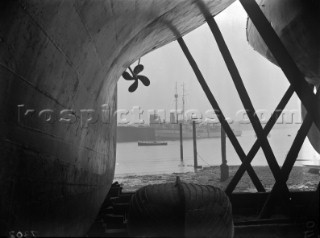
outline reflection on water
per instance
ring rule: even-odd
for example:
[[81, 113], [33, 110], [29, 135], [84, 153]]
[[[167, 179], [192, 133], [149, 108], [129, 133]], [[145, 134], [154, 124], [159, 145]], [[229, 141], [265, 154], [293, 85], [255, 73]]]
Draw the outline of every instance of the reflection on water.
[[[116, 174], [148, 174], [171, 173], [175, 172], [179, 173], [193, 171], [193, 140], [184, 140], [184, 162], [180, 163], [180, 146], [179, 141], [168, 141], [168, 146], [138, 146], [137, 142], [121, 143], [117, 143], [117, 149]], [[268, 139], [280, 167], [283, 163], [295, 137], [298, 128], [288, 128], [280, 129], [279, 128], [271, 130], [271, 135]], [[197, 139], [198, 163], [201, 166], [221, 165], [221, 149], [220, 138], [209, 138], [207, 139]], [[312, 147], [306, 138], [297, 160], [318, 160], [319, 156]], [[254, 131], [249, 130], [243, 132], [241, 137], [237, 137], [246, 154], [248, 153], [256, 139]], [[227, 157], [228, 165], [240, 165], [241, 162], [229, 140], [227, 140]], [[260, 149], [253, 160], [251, 165], [267, 165], [263, 151]], [[294, 166], [302, 166], [301, 162], [297, 161]]]

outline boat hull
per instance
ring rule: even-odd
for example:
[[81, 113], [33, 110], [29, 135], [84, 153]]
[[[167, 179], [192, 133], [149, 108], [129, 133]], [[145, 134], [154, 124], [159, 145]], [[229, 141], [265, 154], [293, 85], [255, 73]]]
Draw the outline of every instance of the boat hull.
[[138, 146], [166, 146], [168, 143], [167, 142], [159, 141], [139, 141], [138, 144]]
[[[320, 29], [319, 25], [320, 19], [320, 4], [316, 1], [286, 0], [279, 1], [277, 0], [257, 0], [257, 2], [274, 29], [287, 49], [289, 53], [294, 60], [307, 81], [311, 84], [316, 85], [320, 84]], [[277, 63], [255, 27], [250, 19], [248, 19], [247, 26], [247, 39], [249, 43], [253, 48], [270, 61], [275, 64]]]
[[[113, 116], [117, 106], [116, 84], [122, 73], [128, 66], [145, 54], [170, 42], [203, 24], [204, 19], [196, 3], [192, 1], [157, 1], [141, 0], [121, 1], [103, 0], [91, 1], [35, 0], [29, 1], [9, 0], [0, 2], [0, 106], [2, 114], [0, 121], [0, 230], [1, 236], [20, 231], [24, 234], [35, 230], [39, 236], [83, 236], [91, 225], [113, 181], [116, 155], [116, 120]], [[203, 1], [214, 16], [233, 2], [234, 1]]]
[[[258, 4], [265, 15], [280, 38], [282, 42], [297, 65], [299, 69], [304, 76], [306, 81], [310, 84], [318, 87], [320, 84], [320, 5], [318, 1], [284, 0], [257, 0]], [[277, 65], [276, 61], [256, 29], [250, 19], [248, 19], [247, 26], [247, 38], [249, 43], [253, 48], [270, 61]], [[308, 134], [308, 139], [316, 151], [320, 154], [320, 133], [315, 124], [313, 124]], [[307, 112], [301, 103], [301, 113], [303, 120]]]
[[[155, 138], [158, 140], [179, 140], [180, 138], [180, 126], [177, 124], [159, 124], [154, 126], [155, 130]], [[196, 128], [196, 136], [198, 139], [207, 138], [220, 138], [221, 136], [221, 126], [202, 126]], [[183, 139], [193, 139], [193, 130], [191, 124], [183, 124], [182, 131], [182, 135]], [[241, 130], [236, 129], [232, 129], [236, 137], [237, 136], [241, 136], [242, 132]]]
[[124, 126], [118, 126], [117, 129], [117, 142], [133, 142], [141, 140], [146, 140], [151, 141], [155, 140], [155, 132], [153, 128], [151, 127], [142, 127]]

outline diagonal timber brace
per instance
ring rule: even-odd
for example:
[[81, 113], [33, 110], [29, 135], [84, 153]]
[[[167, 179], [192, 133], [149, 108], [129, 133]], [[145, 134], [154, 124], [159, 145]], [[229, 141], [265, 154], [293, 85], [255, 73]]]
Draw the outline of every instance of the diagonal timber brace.
[[[235, 149], [241, 161], [243, 161], [247, 158], [240, 144], [229, 125], [224, 116], [217, 102], [207, 84], [201, 72], [191, 54], [183, 39], [179, 37], [178, 42], [194, 72], [201, 86], [207, 97], [217, 116], [219, 120], [227, 135]], [[255, 186], [259, 192], [264, 192], [265, 190], [259, 179], [251, 166], [252, 165], [248, 165], [247, 171]]]
[[253, 0], [240, 0], [240, 2], [244, 8], [253, 23], [279, 65], [297, 94], [303, 104], [313, 120], [315, 124], [320, 131], [320, 115], [319, 110], [320, 106], [317, 102], [316, 98], [308, 84], [305, 80], [303, 75], [300, 71], [278, 36], [256, 2]]
[[[239, 168], [228, 185], [225, 191], [227, 194], [231, 194], [239, 182], [247, 168], [250, 164], [260, 147], [260, 143], [258, 139], [256, 141], [247, 155], [247, 157], [240, 166]], [[264, 128], [265, 134], [269, 134], [269, 133], [275, 124], [281, 113], [292, 96], [294, 92], [293, 88], [290, 86], [281, 100]]]
[[[297, 158], [301, 148], [308, 133], [311, 127], [313, 122], [310, 114], [308, 113], [305, 118], [298, 132], [288, 153], [281, 169], [281, 173], [283, 174], [285, 181], [287, 181], [289, 177], [291, 171]], [[278, 196], [279, 192], [282, 188], [282, 185], [277, 182], [276, 182], [272, 189], [270, 194], [263, 207], [259, 215], [260, 218], [265, 218], [269, 217], [271, 209], [274, 204], [275, 203]], [[317, 97], [319, 98], [320, 94], [319, 90], [317, 93]]]
[[[240, 0], [241, 3], [248, 15], [279, 65], [296, 93], [308, 112], [304, 122], [299, 131], [291, 147], [284, 163], [281, 169], [281, 172], [285, 180], [287, 180], [306, 136], [313, 122], [320, 131], [320, 121], [319, 104], [317, 101], [318, 94], [314, 95], [313, 91], [305, 80], [303, 75], [300, 71], [278, 36], [256, 2], [253, 0]], [[269, 197], [265, 203], [260, 215], [261, 219], [269, 216], [270, 208], [281, 190], [282, 185], [277, 181], [273, 188]]]
[[207, 22], [216, 40], [217, 44], [226, 64], [239, 95], [243, 105], [247, 112], [247, 114], [257, 135], [257, 137], [260, 143], [270, 168], [276, 181], [283, 185], [283, 192], [288, 202], [290, 201], [290, 195], [289, 190], [286, 185], [283, 176], [282, 176], [280, 167], [277, 162], [276, 158], [272, 150], [268, 140], [267, 135], [261, 124], [253, 106], [251, 100], [243, 83], [243, 81], [233, 59], [225, 42], [218, 26], [214, 19], [215, 18], [208, 18]]
[[[210, 14], [203, 2], [200, 0], [197, 3], [200, 10], [206, 19], [209, 26], [215, 38], [240, 97], [243, 104], [246, 109], [249, 118], [257, 135], [257, 139], [247, 156], [243, 155], [241, 146], [237, 144], [237, 140], [228, 135], [237, 152], [242, 162], [240, 167], [226, 189], [226, 193], [230, 195], [240, 180], [246, 170], [248, 171], [253, 170], [250, 164], [260, 147], [262, 147], [270, 168], [276, 180], [276, 182], [260, 213], [261, 218], [267, 217], [271, 207], [273, 206], [275, 199], [279, 197], [283, 199], [285, 206], [290, 205], [291, 196], [286, 183], [303, 143], [312, 124], [313, 121], [320, 131], [320, 114], [318, 109], [320, 105], [317, 102], [318, 95], [314, 95], [312, 90], [304, 79], [304, 77], [300, 71], [266, 18], [254, 0], [240, 0], [241, 3], [255, 26], [286, 76], [290, 83], [290, 86], [278, 105], [272, 116], [264, 128], [261, 125], [244, 85], [241, 77], [221, 34], [217, 24]], [[280, 114], [292, 96], [295, 91], [308, 112], [308, 113], [288, 153], [282, 168], [279, 166], [268, 141], [267, 136], [276, 122]], [[182, 39], [178, 39], [179, 43], [190, 63], [198, 79], [212, 106], [217, 108], [219, 113], [218, 117], [223, 127], [229, 128], [227, 124], [221, 122], [225, 120], [210, 90], [206, 84], [190, 53], [186, 47]]]

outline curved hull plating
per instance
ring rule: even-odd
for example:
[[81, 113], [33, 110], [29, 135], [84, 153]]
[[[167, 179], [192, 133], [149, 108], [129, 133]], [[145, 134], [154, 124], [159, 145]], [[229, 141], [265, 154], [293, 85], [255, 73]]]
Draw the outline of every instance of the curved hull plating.
[[[316, 85], [320, 83], [320, 18], [320, 5], [315, 1], [291, 0], [284, 0], [280, 1], [276, 0], [258, 0], [261, 9], [271, 23], [272, 26], [276, 32], [301, 71], [305, 76], [306, 80], [311, 84]], [[247, 39], [251, 46], [270, 61], [276, 64], [277, 63], [254, 26], [250, 20], [248, 20], [247, 27]]]
[[[258, 4], [265, 15], [271, 23], [271, 24], [300, 70], [305, 77], [305, 80], [309, 83], [316, 86], [320, 86], [320, 4], [316, 1], [292, 0], [257, 0]], [[250, 45], [262, 55], [275, 64], [277, 63], [272, 54], [257, 31], [250, 19], [248, 19], [247, 26], [247, 38]], [[308, 139], [316, 151], [320, 154], [320, 133], [316, 126], [313, 124], [308, 134]], [[302, 117], [304, 118], [306, 114], [305, 108], [301, 104], [302, 110]]]
[[[0, 103], [2, 115], [0, 119], [0, 192], [0, 233], [6, 235], [10, 231], [37, 231], [40, 236], [73, 236], [84, 235], [94, 219], [113, 180], [116, 152], [116, 118], [109, 117], [116, 109], [116, 83], [123, 71], [141, 56], [169, 42], [201, 25], [204, 19], [198, 8], [197, 2], [191, 1], [108, 0], [67, 0], [34, 0], [26, 1], [15, 0], [0, 2]], [[203, 1], [212, 15], [217, 14], [234, 1], [213, 1]]]

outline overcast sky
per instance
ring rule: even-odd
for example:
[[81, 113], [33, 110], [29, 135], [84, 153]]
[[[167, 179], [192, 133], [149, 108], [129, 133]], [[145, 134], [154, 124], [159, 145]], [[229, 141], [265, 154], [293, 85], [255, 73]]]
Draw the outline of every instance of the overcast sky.
[[[141, 58], [141, 63], [146, 67], [142, 74], [147, 75], [151, 82], [150, 87], [145, 87], [140, 83], [138, 89], [133, 93], [128, 93], [128, 88], [133, 81], [126, 81], [121, 77], [118, 83], [118, 109], [130, 109], [134, 106], [139, 106], [146, 111], [149, 109], [164, 109], [169, 110], [175, 108], [174, 97], [175, 87], [175, 83], [178, 82], [178, 94], [182, 95], [182, 82], [185, 86], [186, 99], [186, 109], [196, 109], [204, 112], [211, 107], [177, 41], [176, 41], [156, 50]], [[246, 23], [247, 15], [237, 0], [226, 10], [221, 13], [215, 18], [219, 26], [244, 82], [249, 94], [256, 109], [266, 109], [271, 113], [289, 86], [288, 82], [281, 70], [256, 52], [251, 47], [246, 40]], [[185, 36], [184, 39], [225, 115], [234, 119], [237, 111], [243, 108], [228, 71], [210, 30], [206, 23], [204, 25]], [[294, 95], [286, 109], [299, 109], [298, 98]], [[181, 109], [181, 96], [179, 106]]]

